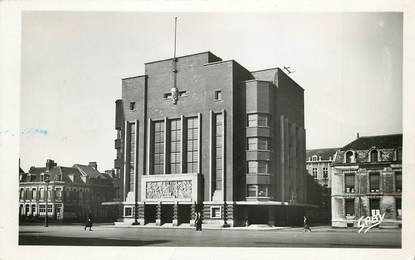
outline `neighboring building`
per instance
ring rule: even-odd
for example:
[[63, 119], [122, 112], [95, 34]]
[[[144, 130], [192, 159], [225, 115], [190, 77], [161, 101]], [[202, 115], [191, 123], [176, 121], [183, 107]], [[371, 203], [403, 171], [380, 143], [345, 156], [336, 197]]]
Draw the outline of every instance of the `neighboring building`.
[[321, 186], [321, 199], [320, 197], [321, 205], [321, 209], [320, 219], [322, 222], [329, 223], [331, 218], [331, 179], [332, 169], [331, 164], [334, 158], [335, 153], [340, 148], [324, 148], [320, 149], [311, 149], [306, 151], [306, 167], [310, 175], [314, 180], [317, 183]]
[[386, 213], [381, 227], [392, 226], [396, 227], [401, 225], [402, 213], [401, 207], [402, 201], [402, 134], [391, 135], [358, 137], [357, 139], [337, 151], [333, 164], [332, 185], [332, 226], [337, 227], [357, 227], [358, 219], [363, 216], [369, 216]]
[[[46, 213], [46, 196], [48, 199], [48, 216], [56, 220], [84, 221], [87, 216], [92, 215], [95, 220], [113, 220], [115, 216], [100, 204], [105, 201], [112, 200], [115, 195], [113, 187], [113, 180], [108, 176], [99, 172], [96, 163], [92, 162], [87, 165], [76, 164], [72, 167], [57, 166], [53, 160], [47, 160], [46, 167], [31, 167], [27, 173], [20, 173], [19, 192], [19, 214], [22, 219], [35, 219], [39, 217], [44, 217]], [[45, 180], [50, 180], [47, 186]], [[49, 193], [46, 194], [46, 186]]]
[[306, 168], [308, 172], [322, 187], [331, 188], [331, 174], [332, 170], [331, 168], [331, 164], [334, 158], [335, 153], [340, 148], [327, 148], [323, 149], [311, 149], [306, 151]]
[[181, 57], [145, 63], [145, 75], [122, 79], [122, 99], [116, 101], [116, 113], [115, 126], [117, 133], [115, 144], [117, 155], [114, 165], [121, 184], [121, 196], [124, 206], [122, 221], [129, 224], [136, 220], [140, 223], [173, 224], [190, 223], [196, 210], [203, 210], [203, 223], [238, 225], [249, 223], [264, 223], [273, 224], [301, 223], [304, 212], [311, 207], [308, 186], [313, 184], [308, 181], [305, 164], [304, 90], [279, 68], [251, 72], [233, 60], [223, 61], [209, 51]]

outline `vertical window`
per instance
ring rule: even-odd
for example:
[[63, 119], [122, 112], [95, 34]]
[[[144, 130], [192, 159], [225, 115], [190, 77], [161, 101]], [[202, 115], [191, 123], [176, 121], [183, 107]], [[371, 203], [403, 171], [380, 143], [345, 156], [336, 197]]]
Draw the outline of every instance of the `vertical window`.
[[222, 100], [222, 92], [220, 90], [216, 90], [218, 91], [215, 91], [215, 100]]
[[369, 203], [370, 205], [370, 210], [371, 216], [375, 215], [380, 214], [380, 200], [378, 199], [370, 199]]
[[400, 172], [395, 172], [395, 188], [396, 192], [401, 192], [402, 190], [402, 173]]
[[345, 177], [345, 192], [348, 193], [353, 193], [355, 190], [355, 175], [353, 174], [346, 174]]
[[40, 196], [40, 199], [43, 200], [45, 199], [45, 195], [44, 188], [40, 188], [39, 192]]
[[354, 216], [355, 214], [354, 203], [354, 199], [346, 199], [345, 202], [345, 212], [346, 216]]
[[43, 174], [41, 174], [40, 176], [40, 180], [42, 183], [45, 179]]
[[380, 174], [378, 173], [372, 173], [369, 175], [370, 187], [370, 192], [379, 192], [380, 188]]
[[59, 173], [56, 177], [57, 182], [58, 181], [62, 181], [62, 175], [60, 174]]
[[326, 179], [328, 178], [328, 168], [327, 167], [323, 167], [323, 178]]
[[135, 108], [135, 104], [137, 103], [133, 102], [130, 102], [130, 110], [134, 110]]
[[24, 200], [24, 190], [22, 187], [20, 190], [20, 199], [23, 200]]
[[31, 208], [31, 215], [35, 215], [36, 213], [36, 205], [32, 205]]
[[346, 153], [346, 163], [352, 163], [353, 161], [353, 152], [349, 151]]
[[317, 179], [317, 168], [312, 168], [312, 174], [314, 179]]
[[179, 119], [170, 120], [170, 173], [172, 174], [176, 174], [181, 173], [180, 170], [180, 166], [181, 160], [180, 158], [181, 154], [181, 120]]
[[265, 114], [248, 114], [248, 127], [269, 127], [269, 116]]
[[269, 139], [265, 137], [252, 137], [248, 138], [248, 150], [269, 150], [270, 148], [269, 143]]
[[37, 192], [36, 188], [32, 188], [32, 197], [35, 201], [37, 198]]
[[130, 207], [125, 207], [124, 210], [124, 216], [128, 217], [126, 216], [132, 216], [132, 208]]
[[317, 155], [313, 155], [312, 157], [312, 161], [317, 161]]
[[135, 123], [129, 123], [129, 150], [130, 154], [129, 159], [129, 191], [134, 191], [135, 181], [135, 170], [134, 166], [135, 158], [135, 151], [136, 147], [135, 144], [136, 134]]
[[211, 209], [211, 218], [221, 218], [221, 207], [215, 206], [213, 206], [209, 209]]
[[397, 149], [396, 152], [396, 157], [397, 161], [402, 161], [402, 150], [401, 149]]
[[153, 158], [153, 174], [163, 174], [164, 172], [164, 122], [162, 121], [157, 121], [159, 122], [154, 122], [154, 127]]
[[56, 188], [55, 191], [55, 195], [57, 200], [61, 200], [62, 198], [62, 189], [60, 188]]
[[401, 198], [396, 198], [396, 211], [397, 217], [402, 217], [402, 211]]
[[223, 144], [224, 140], [223, 133], [223, 128], [224, 124], [223, 119], [223, 114], [219, 113], [220, 114], [214, 114], [214, 122], [215, 130], [214, 128], [215, 136], [215, 143], [214, 145], [215, 149], [214, 154], [215, 152], [214, 159], [215, 157], [214, 166], [214, 171], [215, 179], [214, 177], [215, 182], [214, 185], [216, 190], [222, 190], [222, 186], [223, 164]]
[[186, 140], [186, 172], [191, 173], [197, 173], [198, 171], [198, 153], [199, 149], [198, 145], [199, 131], [199, 122], [197, 117], [192, 117], [194, 118], [187, 118], [187, 122], [186, 126], [187, 128], [186, 135], [187, 133]]
[[373, 162], [377, 162], [378, 160], [378, 151], [376, 150], [372, 150], [370, 153], [370, 161]]

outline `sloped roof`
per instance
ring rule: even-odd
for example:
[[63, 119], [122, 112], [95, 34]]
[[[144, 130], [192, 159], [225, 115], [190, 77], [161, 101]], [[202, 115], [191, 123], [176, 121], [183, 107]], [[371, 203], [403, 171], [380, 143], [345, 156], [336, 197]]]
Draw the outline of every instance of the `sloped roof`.
[[76, 164], [72, 166], [77, 169], [78, 169], [83, 176], [86, 176], [90, 178], [95, 178], [102, 177], [100, 172], [93, 167], [88, 165], [86, 165]]
[[321, 149], [310, 149], [306, 150], [306, 159], [310, 158], [314, 155], [321, 156], [321, 159], [324, 160], [329, 160], [329, 158], [333, 159], [335, 152], [341, 148], [323, 148]]
[[374, 147], [381, 149], [394, 148], [398, 148], [402, 147], [402, 134], [394, 134], [392, 135], [367, 136], [363, 136], [353, 141], [340, 149], [343, 151], [352, 150], [368, 150]]

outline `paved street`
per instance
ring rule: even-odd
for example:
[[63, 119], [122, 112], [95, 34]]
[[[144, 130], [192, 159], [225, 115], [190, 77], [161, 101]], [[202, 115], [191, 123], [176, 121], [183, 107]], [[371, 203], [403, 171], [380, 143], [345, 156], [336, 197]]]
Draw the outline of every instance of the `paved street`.
[[365, 234], [358, 234], [357, 230], [335, 229], [328, 227], [313, 227], [313, 232], [305, 234], [301, 228], [265, 228], [259, 227], [223, 229], [205, 228], [201, 233], [189, 228], [164, 228], [138, 227], [116, 227], [112, 225], [97, 225], [93, 227], [93, 231], [85, 231], [81, 225], [52, 225], [47, 228], [40, 226], [19, 226], [19, 245], [53, 245], [94, 246], [170, 246], [175, 247], [186, 246], [209, 247], [331, 247], [356, 247], [379, 248], [401, 248], [401, 230], [384, 230], [374, 229]]

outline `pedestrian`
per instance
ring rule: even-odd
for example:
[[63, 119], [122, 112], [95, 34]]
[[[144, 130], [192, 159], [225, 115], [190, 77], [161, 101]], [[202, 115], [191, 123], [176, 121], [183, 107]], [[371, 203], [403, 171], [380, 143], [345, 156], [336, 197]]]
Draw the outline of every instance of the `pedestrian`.
[[84, 228], [85, 232], [86, 230], [89, 226], [89, 231], [92, 231], [92, 225], [93, 225], [92, 221], [92, 217], [90, 216], [89, 216]]
[[202, 224], [201, 213], [198, 211], [197, 213], [196, 211], [195, 222], [196, 231], [201, 231], [202, 229]]
[[305, 215], [304, 218], [304, 232], [311, 232], [311, 229], [308, 223], [307, 217]]

